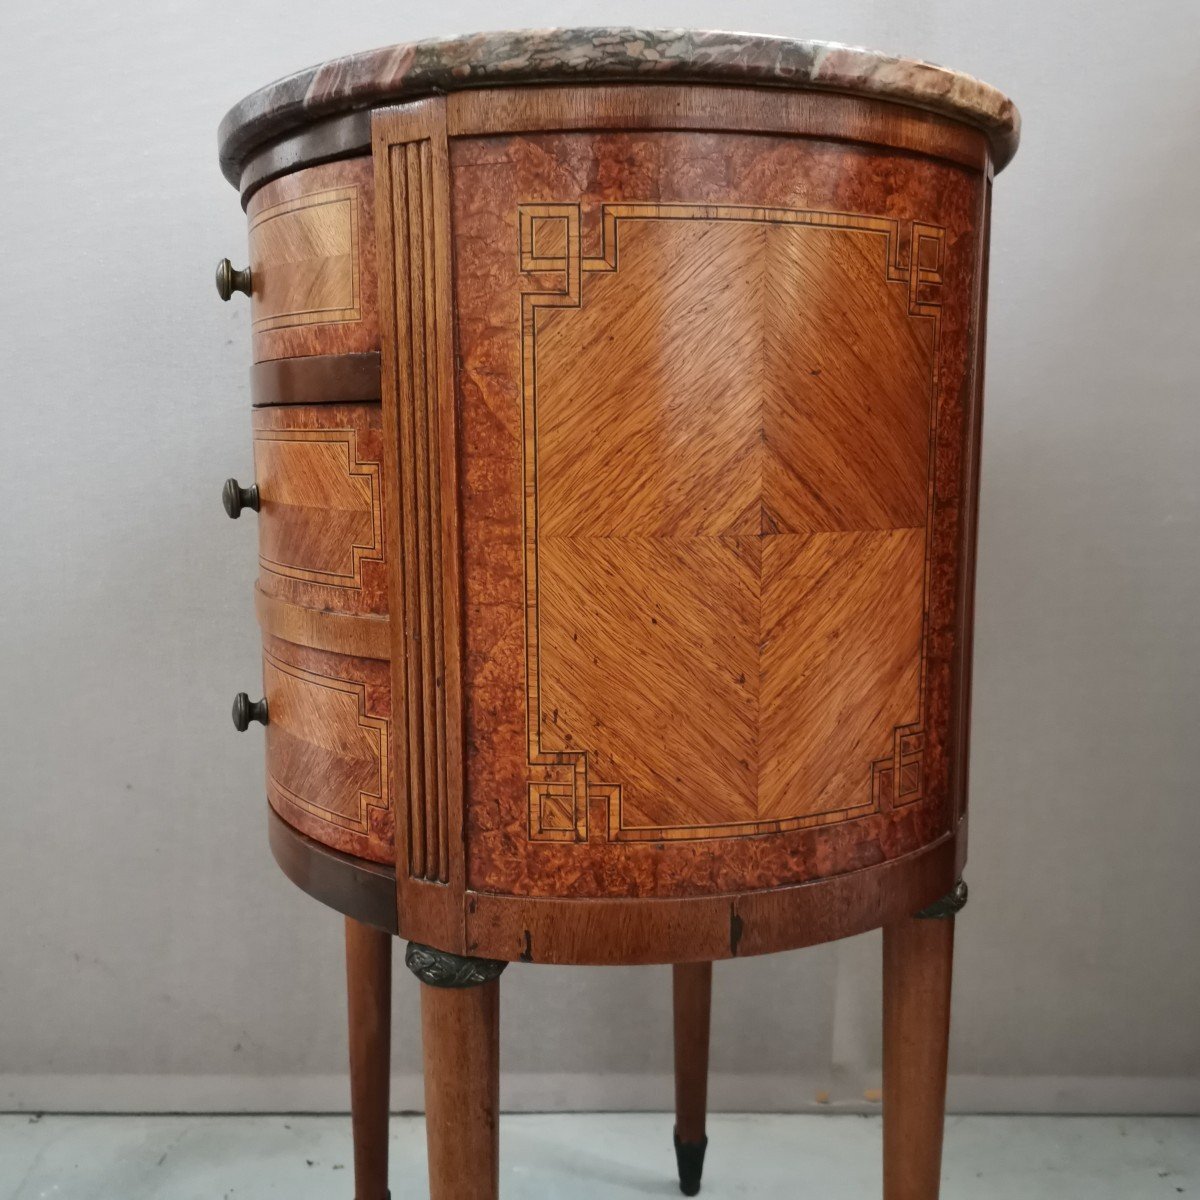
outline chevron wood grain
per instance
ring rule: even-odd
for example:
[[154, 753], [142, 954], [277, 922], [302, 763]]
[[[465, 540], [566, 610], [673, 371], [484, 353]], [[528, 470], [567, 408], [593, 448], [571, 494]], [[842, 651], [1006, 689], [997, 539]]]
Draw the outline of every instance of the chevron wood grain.
[[267, 636], [264, 640], [263, 684], [270, 717], [267, 729], [267, 779], [269, 800], [279, 814], [304, 832], [332, 846], [376, 861], [389, 861], [394, 854], [389, 785], [389, 702], [386, 663], [320, 652]]
[[264, 186], [248, 203], [254, 355], [256, 362], [302, 356], [371, 352], [379, 349], [377, 282], [371, 159], [364, 156], [298, 170]]
[[548, 811], [532, 813], [532, 836], [587, 835], [580, 788], [605, 789], [611, 838], [665, 839], [761, 833], [847, 817], [881, 805], [873, 764], [893, 751], [897, 726], [918, 727], [936, 312], [913, 311], [909, 274], [893, 271], [899, 228], [829, 214], [645, 205], [604, 209], [601, 255], [585, 258], [578, 216], [567, 208], [533, 207], [521, 226], [530, 241], [522, 263], [533, 274], [561, 273], [565, 290], [535, 294], [526, 321], [526, 558], [532, 767], [587, 763], [569, 803], [557, 774], [534, 771], [532, 779], [559, 780]]

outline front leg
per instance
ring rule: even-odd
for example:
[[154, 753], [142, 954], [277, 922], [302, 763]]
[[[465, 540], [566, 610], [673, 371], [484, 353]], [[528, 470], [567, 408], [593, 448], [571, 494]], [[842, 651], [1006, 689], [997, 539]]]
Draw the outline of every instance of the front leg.
[[884, 1200], [935, 1200], [939, 1197], [947, 1074], [951, 984], [955, 915], [966, 902], [966, 886], [960, 882], [953, 892], [923, 912], [884, 928]]
[[354, 1156], [355, 1200], [387, 1200], [390, 1050], [392, 934], [347, 917], [345, 924], [352, 1122]]
[[499, 1200], [499, 976], [506, 963], [448, 954], [416, 943], [409, 943], [405, 963], [421, 981], [421, 999], [430, 1200]]
[[674, 1139], [680, 1187], [684, 1195], [693, 1196], [699, 1193], [707, 1143], [706, 1120], [711, 1001], [712, 963], [676, 964], [673, 969], [674, 1058], [675, 1072], [675, 1124]]

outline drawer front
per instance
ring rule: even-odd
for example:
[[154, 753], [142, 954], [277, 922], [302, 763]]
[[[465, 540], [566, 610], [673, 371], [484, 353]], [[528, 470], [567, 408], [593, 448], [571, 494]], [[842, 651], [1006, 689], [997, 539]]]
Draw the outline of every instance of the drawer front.
[[260, 189], [248, 205], [252, 306], [254, 361], [292, 357], [377, 351], [379, 345], [372, 167], [368, 156], [296, 171]]
[[387, 615], [386, 544], [383, 509], [382, 439], [379, 405], [303, 405], [256, 409], [254, 415], [254, 463], [259, 495], [260, 593], [276, 602], [333, 613], [382, 617]]
[[318, 651], [264, 635], [263, 677], [269, 717], [266, 733], [267, 788], [270, 805], [281, 818], [311, 838], [346, 853], [378, 862], [394, 861], [394, 825], [391, 800], [390, 705], [389, 667], [387, 661]]

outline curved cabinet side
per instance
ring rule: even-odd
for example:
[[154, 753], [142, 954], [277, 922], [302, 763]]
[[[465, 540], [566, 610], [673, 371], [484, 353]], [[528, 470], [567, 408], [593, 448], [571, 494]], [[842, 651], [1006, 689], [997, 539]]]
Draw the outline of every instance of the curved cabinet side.
[[975, 351], [986, 168], [840, 139], [683, 128], [689, 89], [659, 88], [666, 126], [563, 129], [533, 97], [510, 133], [447, 136], [445, 100], [433, 99], [374, 114], [381, 283], [384, 450], [394, 479], [393, 683], [407, 811], [398, 848], [401, 933], [455, 952], [543, 961], [684, 961], [782, 949], [858, 932], [914, 911], [951, 888], [963, 854], [960, 809], [963, 643], [975, 478], [963, 455], [976, 426]]

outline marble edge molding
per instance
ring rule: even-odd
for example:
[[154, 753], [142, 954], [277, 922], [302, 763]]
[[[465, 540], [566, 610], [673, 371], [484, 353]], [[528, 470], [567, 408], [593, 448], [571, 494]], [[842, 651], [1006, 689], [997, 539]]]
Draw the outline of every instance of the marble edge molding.
[[322, 118], [421, 96], [487, 85], [617, 81], [739, 83], [837, 91], [911, 105], [969, 124], [988, 136], [997, 172], [1011, 160], [1019, 142], [1020, 116], [1013, 102], [1000, 91], [968, 75], [926, 62], [840, 44], [737, 32], [600, 27], [491, 32], [401, 44], [337, 58], [286, 77], [256, 91], [235, 105], [221, 121], [218, 138], [222, 173], [236, 188], [248, 158], [267, 144]]

